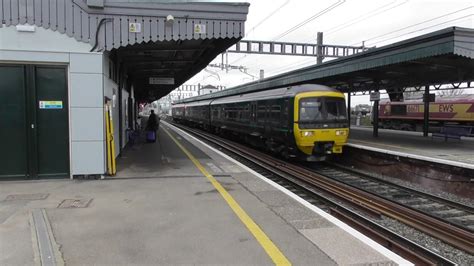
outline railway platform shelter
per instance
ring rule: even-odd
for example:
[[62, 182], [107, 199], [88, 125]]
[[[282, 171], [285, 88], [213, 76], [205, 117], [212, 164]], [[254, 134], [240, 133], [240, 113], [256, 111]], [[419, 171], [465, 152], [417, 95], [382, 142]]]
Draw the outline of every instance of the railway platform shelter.
[[212, 59], [242, 38], [249, 4], [237, 3], [178, 1], [63, 0], [46, 1], [0, 0], [0, 122], [2, 129], [0, 133], [0, 178], [59, 178], [89, 175], [103, 175], [106, 171], [106, 107], [110, 110], [113, 126], [109, 131], [114, 133], [113, 145], [118, 156], [128, 140], [127, 129], [134, 129], [137, 103], [153, 101], [167, 94], [205, 67]]
[[[209, 95], [193, 97], [192, 100], [213, 98], [244, 93], [307, 83], [321, 84], [336, 88], [348, 95], [348, 101], [350, 106], [351, 95], [358, 93], [378, 92], [386, 89], [391, 101], [403, 101], [403, 93], [409, 88], [424, 92], [425, 97], [424, 106], [424, 136], [428, 136], [429, 118], [429, 95], [432, 90], [439, 90], [443, 84], [452, 84], [456, 86], [464, 82], [470, 88], [474, 77], [474, 29], [454, 27], [448, 28], [384, 46], [370, 49], [364, 52], [295, 70], [254, 82], [242, 85]], [[378, 100], [374, 100], [374, 119], [378, 120]], [[378, 136], [378, 123], [374, 123], [373, 135]], [[348, 115], [350, 120], [350, 109]]]

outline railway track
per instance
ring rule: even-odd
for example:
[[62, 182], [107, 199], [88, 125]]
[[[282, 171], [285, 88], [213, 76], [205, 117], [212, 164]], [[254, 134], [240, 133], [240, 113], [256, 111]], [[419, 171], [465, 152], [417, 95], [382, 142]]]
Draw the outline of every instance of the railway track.
[[[346, 172], [332, 170], [327, 167], [322, 169], [319, 173], [314, 170], [286, 162], [231, 141], [194, 129], [187, 128], [180, 125], [175, 125], [239, 157], [240, 161], [244, 160], [259, 172], [264, 171], [266, 176], [279, 183], [284, 182], [283, 186], [290, 187], [296, 186], [295, 190], [302, 189], [305, 199], [309, 193], [312, 197], [316, 197], [318, 202], [324, 202], [324, 208], [328, 209], [333, 214], [381, 244], [413, 262], [420, 264], [452, 264], [454, 263], [425, 248], [381, 226], [341, 205], [338, 201], [342, 201], [352, 206], [371, 216], [379, 216], [383, 215], [397, 220], [445, 242], [455, 247], [472, 254], [474, 239], [470, 222], [466, 227], [464, 223], [455, 222], [451, 219], [444, 219], [441, 211], [436, 215], [428, 214], [422, 204], [418, 204], [419, 209], [414, 208], [417, 204], [409, 206], [387, 199], [387, 193], [384, 198], [375, 191], [370, 192], [358, 189], [353, 178]], [[400, 195], [399, 199], [406, 202], [417, 203], [414, 196], [410, 200], [405, 196], [390, 189], [384, 189], [391, 192], [393, 196]], [[351, 185], [346, 184], [328, 175], [337, 175]], [[360, 181], [360, 186], [368, 183]], [[427, 202], [421, 199], [419, 203]], [[329, 198], [321, 195], [330, 195]]]
[[318, 173], [331, 178], [345, 184], [382, 197], [386, 199], [400, 204], [426, 214], [467, 231], [474, 232], [474, 208], [433, 195], [422, 193], [416, 190], [408, 188], [383, 180], [359, 173], [333, 165], [321, 168], [309, 168]]

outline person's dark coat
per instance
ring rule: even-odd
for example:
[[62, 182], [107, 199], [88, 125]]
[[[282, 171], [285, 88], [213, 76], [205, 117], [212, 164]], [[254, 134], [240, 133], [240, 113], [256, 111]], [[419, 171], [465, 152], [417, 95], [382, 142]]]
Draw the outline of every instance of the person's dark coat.
[[150, 130], [155, 131], [158, 129], [159, 124], [158, 119], [156, 115], [156, 114], [153, 113], [155, 112], [151, 112], [148, 119], [146, 127], [146, 130]]

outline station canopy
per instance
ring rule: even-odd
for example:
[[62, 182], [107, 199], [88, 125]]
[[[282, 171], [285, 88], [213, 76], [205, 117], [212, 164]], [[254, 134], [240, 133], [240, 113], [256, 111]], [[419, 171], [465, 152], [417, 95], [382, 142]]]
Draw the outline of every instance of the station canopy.
[[7, 26], [23, 24], [34, 25], [62, 33], [82, 42], [91, 43], [92, 51], [108, 53], [114, 64], [126, 78], [127, 86], [133, 85], [137, 100], [154, 100], [167, 94], [201, 70], [218, 55], [237, 42], [244, 36], [244, 25], [248, 13], [249, 3], [210, 1], [123, 0], [74, 0], [22, 1], [0, 0], [0, 21]]
[[269, 89], [307, 83], [320, 84], [336, 88], [343, 92], [350, 92], [371, 91], [377, 89], [385, 89], [390, 93], [390, 97], [403, 97], [403, 90], [408, 87], [418, 87], [430, 85], [451, 84], [474, 81], [474, 29], [452, 27], [402, 41], [382, 47], [369, 49], [368, 51], [299, 69], [211, 94], [198, 96], [181, 100], [183, 102], [228, 96]]

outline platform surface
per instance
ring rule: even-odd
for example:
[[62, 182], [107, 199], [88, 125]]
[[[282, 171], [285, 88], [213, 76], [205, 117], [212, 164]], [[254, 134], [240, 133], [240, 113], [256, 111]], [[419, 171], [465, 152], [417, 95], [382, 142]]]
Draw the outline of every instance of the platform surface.
[[[0, 184], [0, 265], [38, 264], [41, 254], [37, 238], [38, 224], [30, 214], [36, 210], [43, 210], [49, 225], [51, 245], [57, 252], [56, 256], [68, 265], [109, 264], [217, 264], [270, 265], [274, 263], [271, 256], [224, 199], [221, 193], [176, 144], [173, 139], [177, 140], [221, 185], [289, 262], [295, 265], [394, 265], [405, 262], [389, 252], [349, 233], [264, 180], [188, 136], [162, 124], [158, 133], [158, 141], [149, 145], [141, 140], [126, 150], [118, 163], [118, 176], [101, 180], [72, 180], [8, 181]], [[80, 203], [74, 208], [63, 208], [68, 199], [81, 200], [89, 203], [81, 208]]]
[[445, 161], [449, 164], [450, 162], [457, 165], [463, 165], [467, 167], [474, 167], [474, 138], [463, 138], [460, 140], [450, 139], [447, 141], [441, 138], [432, 138], [430, 133], [428, 137], [423, 137], [422, 132], [416, 132], [400, 131], [384, 129], [379, 129], [379, 136], [375, 139], [372, 134], [372, 127], [359, 127], [353, 126], [350, 131], [349, 144], [353, 144], [359, 147], [371, 147], [384, 150], [390, 153], [391, 151], [424, 157], [427, 159], [433, 158]]

